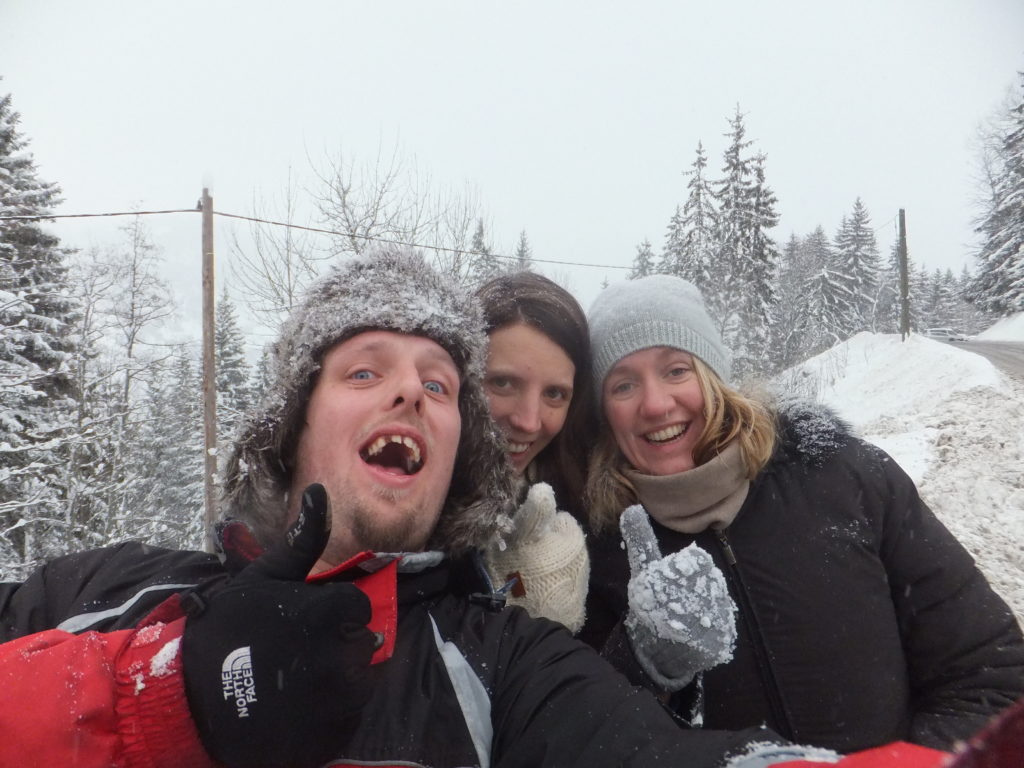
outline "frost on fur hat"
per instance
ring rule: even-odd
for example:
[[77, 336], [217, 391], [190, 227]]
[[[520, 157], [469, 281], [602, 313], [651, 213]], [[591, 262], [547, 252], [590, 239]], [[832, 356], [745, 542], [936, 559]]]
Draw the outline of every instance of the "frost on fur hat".
[[450, 278], [436, 272], [412, 249], [389, 246], [378, 248], [336, 267], [311, 287], [304, 300], [283, 325], [271, 356], [270, 385], [261, 406], [248, 414], [228, 460], [223, 481], [227, 517], [244, 520], [265, 547], [275, 540], [286, 527], [286, 495], [291, 481], [294, 457], [306, 410], [324, 354], [338, 343], [369, 330], [385, 330], [427, 337], [448, 351], [461, 374], [459, 406], [462, 421], [460, 442], [448, 496], [428, 547], [454, 553], [485, 546], [501, 524], [514, 496], [514, 479], [505, 454], [503, 437], [491, 419], [482, 381], [487, 345], [482, 311], [475, 297]]
[[613, 284], [597, 296], [588, 313], [593, 360], [594, 379], [599, 402], [605, 377], [618, 361], [635, 352], [652, 347], [665, 346], [683, 350], [701, 359], [724, 381], [728, 382], [730, 371], [730, 354], [723, 344], [719, 332], [705, 309], [702, 297], [693, 284], [679, 277], [658, 274]]

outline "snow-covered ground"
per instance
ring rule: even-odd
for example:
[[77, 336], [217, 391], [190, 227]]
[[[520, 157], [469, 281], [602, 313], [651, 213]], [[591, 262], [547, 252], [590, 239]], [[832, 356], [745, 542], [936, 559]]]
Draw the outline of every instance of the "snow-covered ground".
[[[914, 335], [902, 343], [899, 336], [863, 333], [785, 373], [787, 392], [796, 388], [834, 407], [864, 438], [888, 451], [915, 481], [924, 500], [973, 555], [994, 588], [1008, 601], [1024, 627], [1024, 379], [1011, 379], [984, 358], [959, 347]], [[981, 341], [1024, 341], [1024, 313], [1002, 321], [977, 337]]]

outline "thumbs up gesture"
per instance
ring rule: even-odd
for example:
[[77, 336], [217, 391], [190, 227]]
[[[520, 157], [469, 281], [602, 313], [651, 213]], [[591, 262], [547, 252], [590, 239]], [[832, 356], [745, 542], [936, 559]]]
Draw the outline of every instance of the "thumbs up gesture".
[[505, 549], [493, 544], [485, 553], [485, 561], [493, 582], [502, 584], [514, 575], [519, 581], [509, 597], [509, 603], [523, 607], [534, 617], [545, 617], [561, 623], [575, 633], [582, 627], [585, 615], [585, 605], [590, 565], [583, 532], [579, 525], [568, 512], [557, 510], [555, 497], [551, 486], [545, 483], [531, 485], [527, 496], [513, 518], [514, 531], [508, 536]]
[[366, 625], [372, 616], [369, 599], [352, 583], [308, 584], [305, 579], [329, 540], [331, 520], [329, 500], [323, 485], [313, 484], [304, 491], [298, 518], [280, 541], [224, 585], [194, 602], [185, 628], [182, 652], [185, 683], [190, 709], [204, 747], [221, 765], [260, 768], [319, 766], [331, 758], [337, 745], [347, 737], [347, 726], [373, 693], [370, 663], [377, 641]]
[[729, 594], [723, 574], [714, 564], [710, 555], [695, 544], [663, 558], [646, 512], [639, 504], [625, 509], [620, 519], [620, 527], [627, 551], [631, 574], [627, 589], [629, 607], [625, 625], [634, 654], [648, 676], [665, 691], [681, 690], [700, 672], [731, 660], [736, 637], [735, 605]]

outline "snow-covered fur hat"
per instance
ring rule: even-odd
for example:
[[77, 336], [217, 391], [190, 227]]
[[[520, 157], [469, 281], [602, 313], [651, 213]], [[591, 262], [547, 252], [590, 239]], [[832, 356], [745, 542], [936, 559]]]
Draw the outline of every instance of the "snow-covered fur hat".
[[594, 381], [599, 403], [605, 377], [618, 361], [635, 352], [652, 347], [663, 346], [680, 349], [701, 359], [724, 381], [728, 383], [730, 374], [730, 353], [724, 345], [719, 332], [706, 310], [701, 294], [693, 284], [681, 278], [664, 273], [612, 284], [598, 295], [588, 313], [593, 362]]
[[311, 287], [302, 303], [284, 323], [272, 353], [269, 389], [260, 407], [249, 413], [235, 442], [223, 478], [226, 517], [244, 520], [264, 547], [270, 545], [286, 527], [286, 494], [290, 485], [295, 454], [308, 403], [324, 353], [337, 344], [364, 331], [385, 330], [427, 337], [442, 346], [451, 356], [461, 375], [460, 395], [461, 437], [448, 496], [428, 547], [453, 554], [486, 546], [499, 527], [508, 524], [507, 514], [514, 496], [514, 480], [501, 433], [492, 421], [482, 384], [487, 344], [482, 311], [475, 297], [450, 278], [432, 269], [417, 251], [386, 245], [336, 267]]

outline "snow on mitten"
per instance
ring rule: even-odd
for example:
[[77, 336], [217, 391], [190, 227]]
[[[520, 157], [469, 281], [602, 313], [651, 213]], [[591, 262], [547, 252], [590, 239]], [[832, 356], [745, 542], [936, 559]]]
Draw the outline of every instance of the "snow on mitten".
[[503, 584], [515, 575], [520, 581], [512, 588], [508, 603], [524, 607], [532, 617], [544, 617], [561, 623], [575, 633], [582, 627], [585, 614], [584, 606], [589, 576], [589, 559], [582, 530], [570, 513], [557, 510], [552, 488], [547, 483], [538, 483], [531, 486], [526, 498], [513, 517], [513, 531], [506, 539], [507, 546], [492, 545], [485, 554], [485, 561], [492, 580], [496, 585]]
[[729, 594], [723, 574], [714, 564], [709, 553], [694, 544], [678, 552], [662, 557], [646, 511], [640, 504], [625, 509], [620, 519], [620, 526], [629, 559], [631, 575], [627, 590], [629, 608], [625, 625], [635, 656], [649, 677], [666, 692], [683, 689], [698, 673], [731, 660], [736, 637], [735, 605]]

